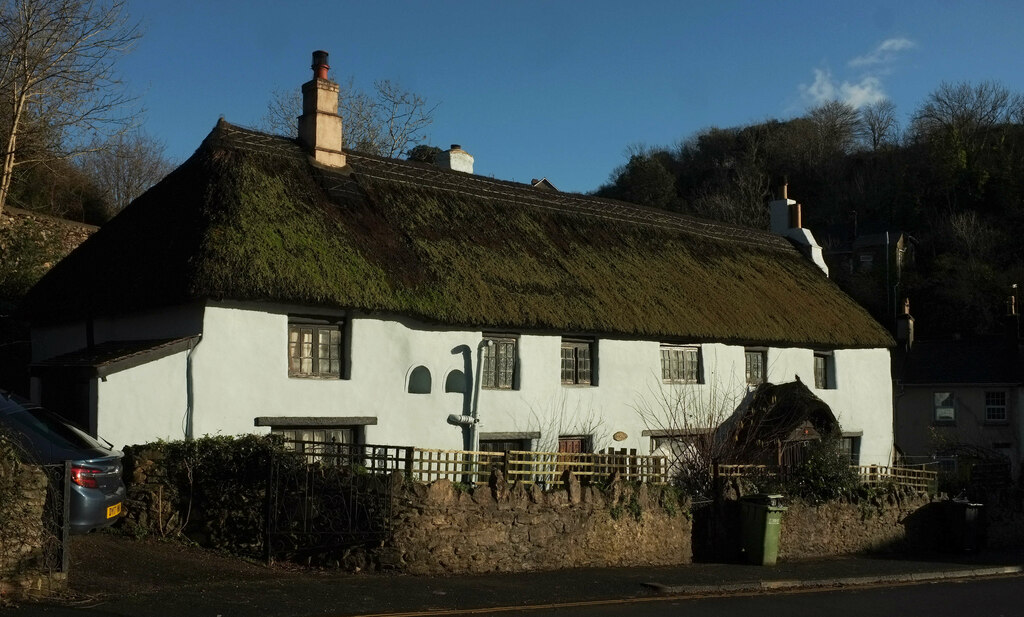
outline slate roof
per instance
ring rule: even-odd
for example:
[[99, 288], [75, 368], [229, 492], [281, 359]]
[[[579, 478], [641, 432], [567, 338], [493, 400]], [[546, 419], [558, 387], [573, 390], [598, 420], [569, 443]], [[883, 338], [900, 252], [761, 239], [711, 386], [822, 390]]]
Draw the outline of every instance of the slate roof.
[[186, 350], [199, 340], [198, 336], [181, 338], [121, 341], [109, 341], [64, 354], [33, 364], [31, 368], [33, 374], [39, 374], [51, 370], [78, 370], [91, 377], [103, 377]]
[[611, 200], [554, 191], [424, 165], [348, 152], [348, 166], [332, 170], [312, 163], [295, 141], [234, 126], [221, 120], [192, 157], [116, 217], [42, 279], [26, 300], [32, 322], [43, 323], [121, 313], [199, 300], [269, 301], [404, 315], [445, 326], [596, 334], [646, 339], [829, 348], [892, 346], [891, 336], [785, 239], [759, 230], [735, 227]]
[[905, 385], [970, 384], [1021, 384], [1021, 366], [1016, 344], [1010, 344], [1003, 335], [977, 338], [915, 341], [910, 352], [906, 353], [902, 364], [901, 379]]

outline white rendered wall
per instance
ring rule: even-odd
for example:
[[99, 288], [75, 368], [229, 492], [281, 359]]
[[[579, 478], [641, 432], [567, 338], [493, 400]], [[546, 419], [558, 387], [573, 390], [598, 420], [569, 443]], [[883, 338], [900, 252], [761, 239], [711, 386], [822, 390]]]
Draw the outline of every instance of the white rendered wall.
[[[598, 386], [563, 386], [560, 381], [560, 336], [523, 334], [519, 338], [519, 390], [477, 390], [469, 400], [461, 394], [443, 392], [447, 373], [466, 368], [460, 346], [470, 349], [472, 374], [467, 376], [475, 384], [481, 331], [443, 331], [406, 320], [356, 316], [351, 323], [351, 379], [298, 379], [287, 377], [287, 310], [277, 306], [274, 313], [229, 306], [208, 306], [204, 312], [203, 339], [194, 352], [195, 396], [195, 435], [248, 433], [268, 430], [253, 426], [257, 416], [377, 417], [377, 424], [365, 427], [366, 442], [450, 449], [463, 448], [463, 430], [446, 423], [448, 415], [477, 411], [481, 433], [542, 432], [533, 449], [554, 448], [558, 434], [593, 434], [595, 449], [627, 447], [649, 452], [651, 438], [642, 436], [644, 429], [673, 428], [672, 422], [655, 419], [661, 401], [680, 394], [704, 401], [743, 400], [746, 392], [743, 347], [707, 343], [702, 347], [705, 385], [662, 385], [658, 342], [598, 339]], [[768, 380], [776, 384], [791, 381], [797, 376], [832, 408], [845, 431], [862, 431], [861, 464], [890, 464], [892, 453], [892, 408], [888, 350], [880, 349], [835, 351], [836, 390], [815, 390], [811, 349], [768, 349]], [[410, 371], [421, 364], [430, 370], [433, 386], [430, 394], [409, 394], [406, 390]], [[611, 435], [620, 431], [628, 436], [623, 442], [612, 442]], [[646, 421], [637, 410], [652, 410]]]
[[159, 439], [176, 440], [184, 438], [187, 406], [186, 370], [187, 350], [167, 357], [107, 376], [105, 380], [94, 381], [97, 391], [97, 434], [119, 449], [127, 445], [145, 443]]

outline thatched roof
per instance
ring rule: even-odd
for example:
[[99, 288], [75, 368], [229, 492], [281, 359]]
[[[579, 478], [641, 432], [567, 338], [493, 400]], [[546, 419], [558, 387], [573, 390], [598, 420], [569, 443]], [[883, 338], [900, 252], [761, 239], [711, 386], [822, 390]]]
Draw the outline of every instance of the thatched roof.
[[884, 347], [893, 344], [888, 333], [784, 239], [761, 231], [734, 227], [604, 199], [557, 192], [406, 162], [348, 152], [348, 167], [332, 171], [312, 164], [296, 143], [220, 122], [190, 159], [111, 221], [42, 280], [29, 297], [30, 317], [43, 323], [211, 299], [278, 302], [400, 314], [443, 325], [535, 331], [581, 332], [635, 338], [822, 347]]

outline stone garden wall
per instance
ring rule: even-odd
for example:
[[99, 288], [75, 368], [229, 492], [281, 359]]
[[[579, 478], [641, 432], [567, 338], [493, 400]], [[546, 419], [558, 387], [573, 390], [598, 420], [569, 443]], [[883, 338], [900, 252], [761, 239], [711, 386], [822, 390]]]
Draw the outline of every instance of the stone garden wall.
[[7, 601], [43, 596], [64, 589], [66, 585], [66, 573], [54, 570], [54, 534], [45, 524], [48, 487], [48, 477], [39, 467], [20, 463], [10, 453], [5, 442], [0, 438], [0, 531], [0, 608]]
[[393, 540], [384, 552], [386, 561], [407, 572], [417, 574], [456, 574], [500, 571], [509, 572], [584, 567], [685, 564], [691, 561], [691, 525], [686, 502], [681, 502], [676, 491], [659, 487], [627, 484], [614, 478], [604, 488], [582, 487], [571, 475], [565, 489], [544, 492], [535, 486], [508, 486], [498, 473], [488, 487], [479, 487], [471, 493], [460, 491], [448, 480], [405, 488], [396, 508]]

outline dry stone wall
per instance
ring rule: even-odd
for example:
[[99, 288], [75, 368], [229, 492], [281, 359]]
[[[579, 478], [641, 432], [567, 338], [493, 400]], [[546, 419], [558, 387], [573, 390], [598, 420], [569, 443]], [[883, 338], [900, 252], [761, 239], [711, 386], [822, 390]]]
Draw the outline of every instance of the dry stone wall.
[[4, 456], [6, 445], [0, 439], [0, 547], [0, 606], [7, 601], [42, 596], [64, 589], [66, 585], [66, 573], [54, 571], [52, 560], [53, 539], [51, 531], [46, 528], [45, 517], [47, 504], [48, 478], [41, 468], [20, 463], [11, 456]]
[[613, 478], [604, 489], [582, 486], [570, 475], [565, 489], [545, 492], [536, 486], [507, 485], [498, 473], [488, 486], [464, 493], [447, 480], [405, 487], [396, 505], [392, 541], [382, 553], [381, 562], [413, 574], [458, 574], [492, 572], [513, 572], [582, 567], [685, 564], [691, 562], [691, 522], [687, 512], [688, 504], [680, 501], [677, 492], [660, 487], [631, 485]]

